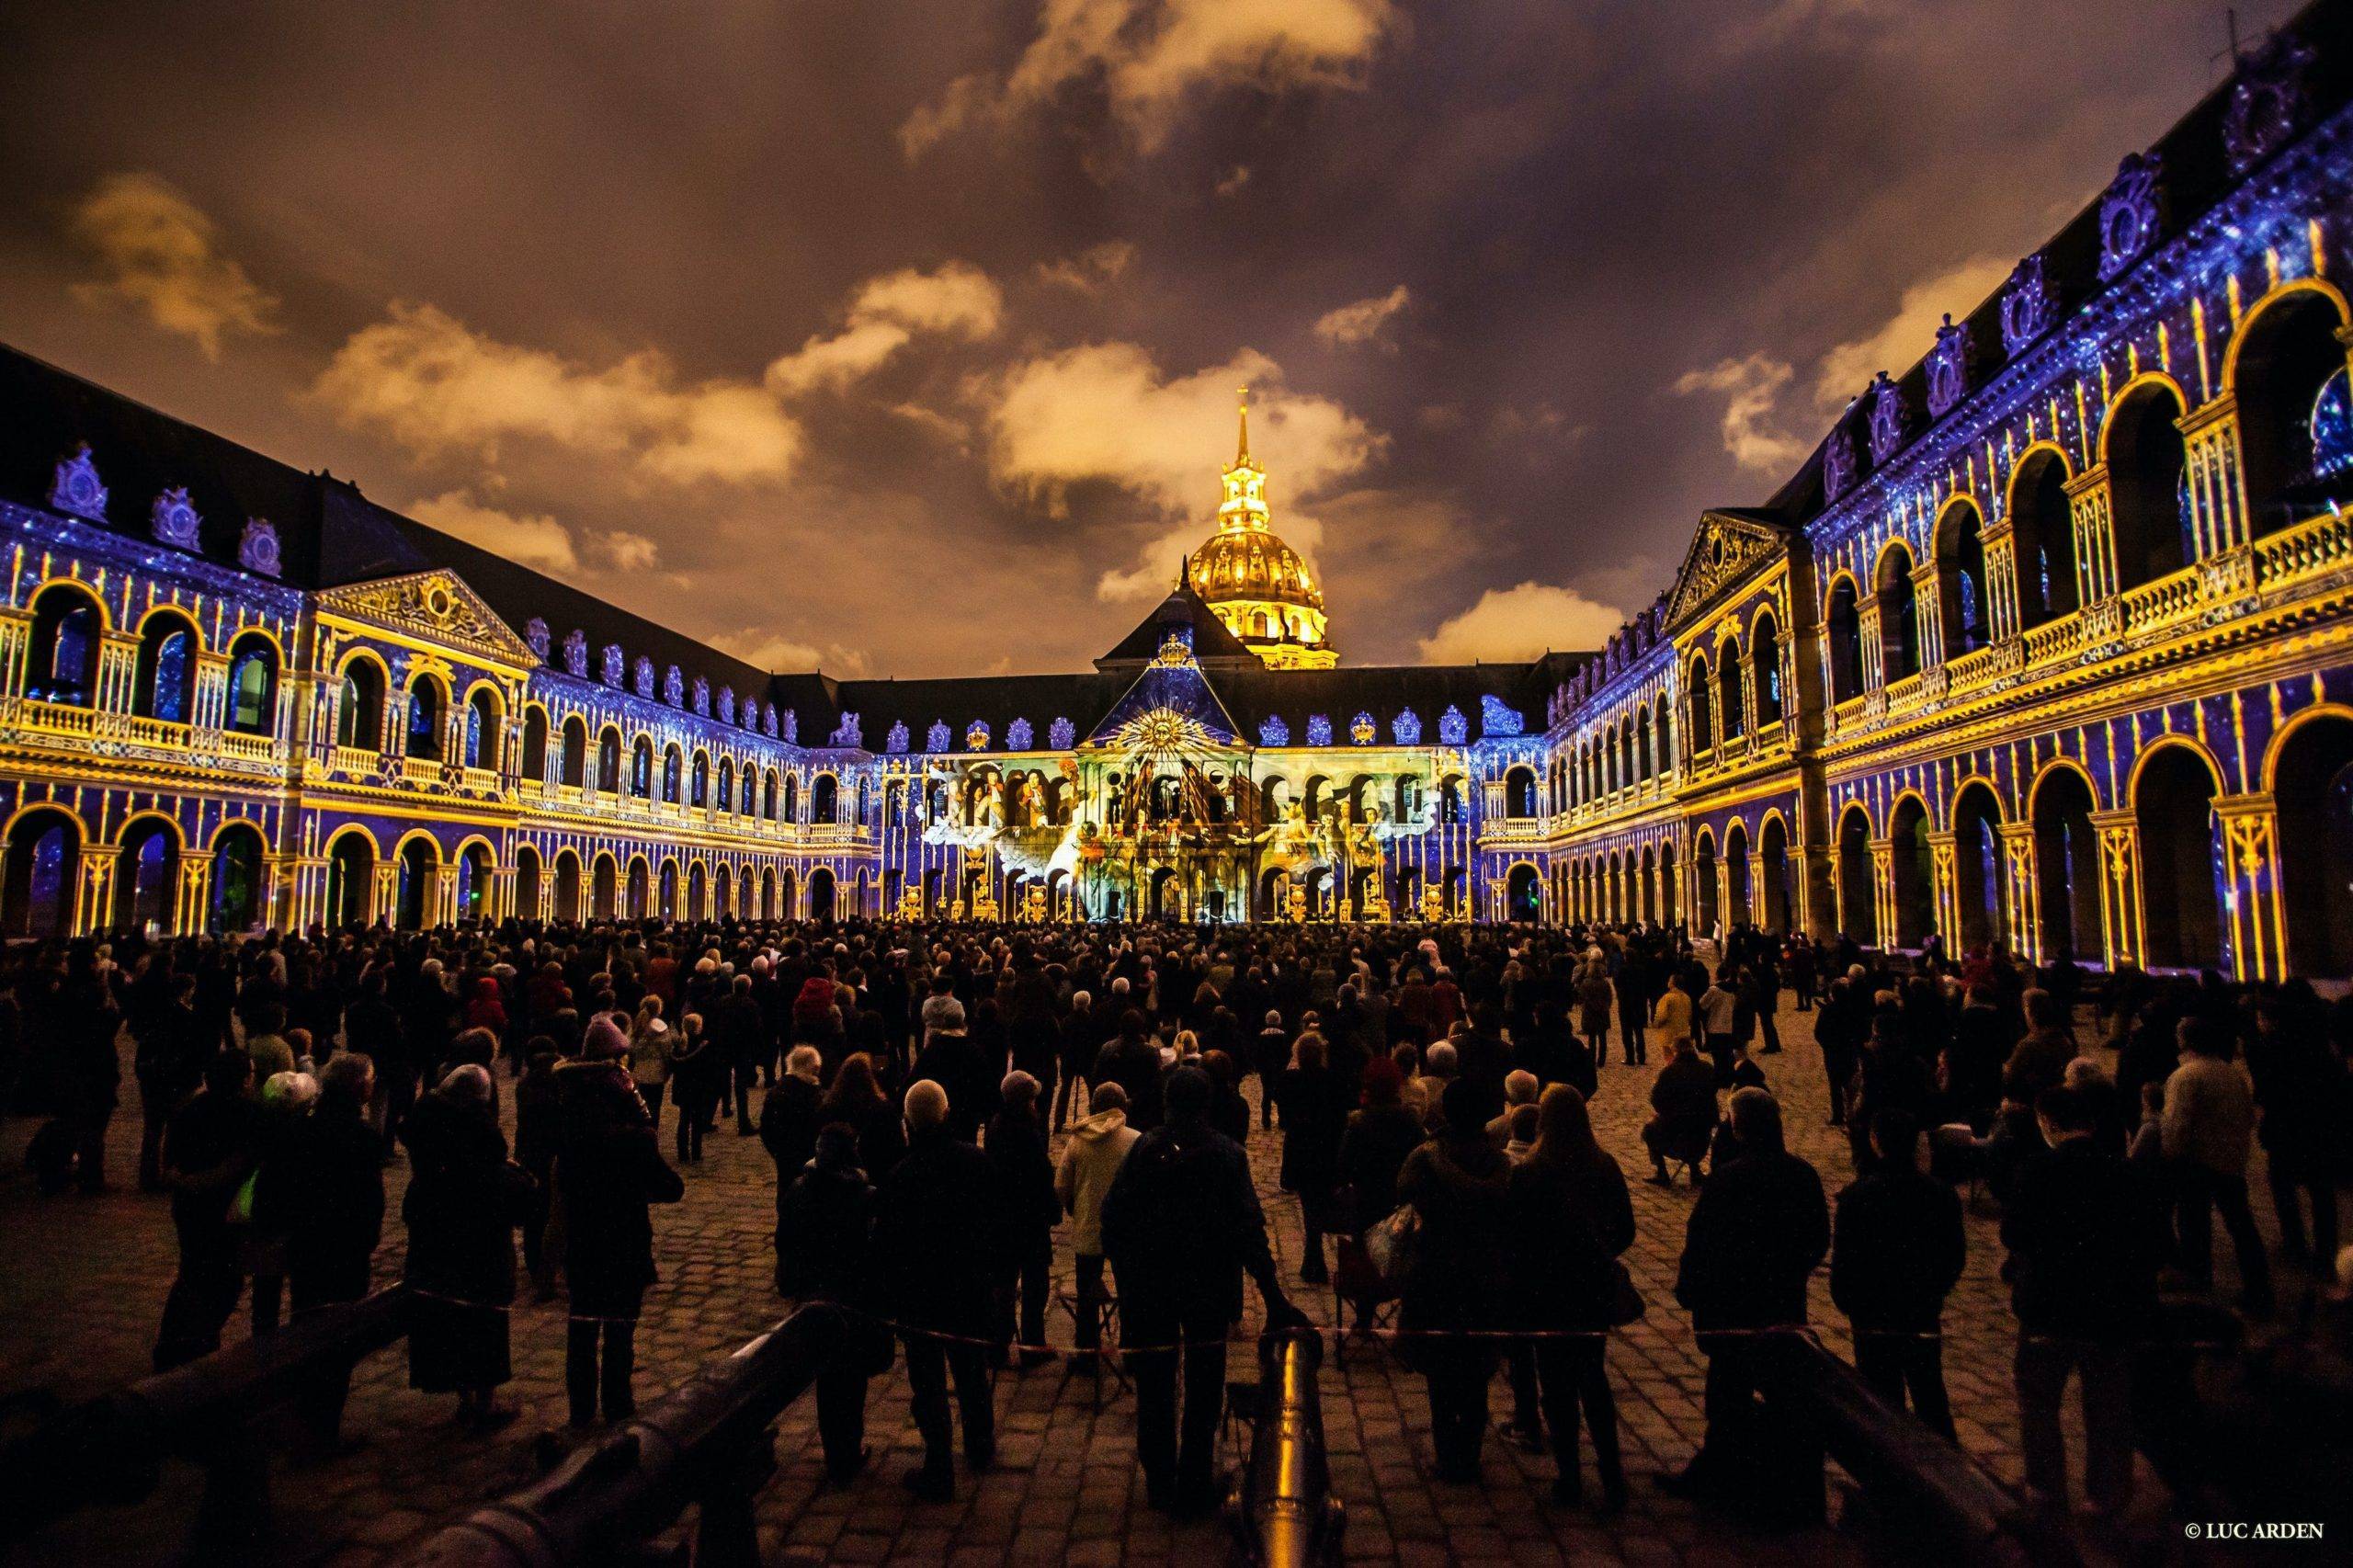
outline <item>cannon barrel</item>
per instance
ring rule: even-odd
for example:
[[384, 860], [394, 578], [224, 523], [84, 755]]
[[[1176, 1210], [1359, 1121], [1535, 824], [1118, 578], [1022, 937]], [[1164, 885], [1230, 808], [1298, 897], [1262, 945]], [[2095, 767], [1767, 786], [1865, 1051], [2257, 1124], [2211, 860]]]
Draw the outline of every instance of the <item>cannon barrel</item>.
[[707, 1364], [677, 1389], [642, 1410], [624, 1427], [574, 1450], [540, 1480], [478, 1510], [431, 1536], [409, 1560], [421, 1568], [548, 1568], [608, 1556], [669, 1526], [691, 1501], [700, 1506], [699, 1563], [756, 1562], [750, 1503], [770, 1471], [768, 1435], [774, 1418], [813, 1382], [832, 1356], [842, 1352], [847, 1331], [847, 1313], [829, 1304], [807, 1305], [732, 1354]]
[[1232, 1509], [1241, 1559], [1265, 1568], [1298, 1568], [1339, 1562], [1346, 1511], [1331, 1494], [1317, 1373], [1322, 1357], [1322, 1338], [1313, 1328], [1263, 1335], [1259, 1346], [1259, 1405], [1248, 1465]]
[[244, 1435], [255, 1419], [331, 1381], [346, 1380], [357, 1360], [404, 1337], [410, 1324], [405, 1288], [395, 1285], [359, 1301], [306, 1312], [274, 1334], [253, 1338], [64, 1410], [0, 1448], [0, 1539], [17, 1539], [92, 1502], [131, 1503], [153, 1491], [163, 1460], [176, 1456], [202, 1462], [216, 1478], [258, 1462]]
[[1818, 1432], [1828, 1453], [1860, 1484], [1876, 1507], [1932, 1532], [1945, 1556], [1974, 1562], [2052, 1568], [2085, 1561], [2070, 1533], [2039, 1517], [1979, 1461], [1880, 1397], [1852, 1367], [1802, 1333], [1769, 1338], [1756, 1369], [1767, 1396], [1784, 1400]]

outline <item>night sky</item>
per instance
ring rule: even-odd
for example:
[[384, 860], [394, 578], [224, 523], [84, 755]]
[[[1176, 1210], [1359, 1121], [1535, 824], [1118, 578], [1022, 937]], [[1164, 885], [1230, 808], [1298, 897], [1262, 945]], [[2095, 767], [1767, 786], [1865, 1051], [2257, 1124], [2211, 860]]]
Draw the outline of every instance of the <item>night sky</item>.
[[[1875, 370], [1915, 360], [1941, 312], [1965, 312], [2225, 72], [2222, 6], [2200, 0], [798, 0], [341, 6], [215, 3], [18, 7], [0, 39], [0, 338], [286, 460], [355, 479], [369, 494], [773, 668], [904, 676], [1080, 668], [1140, 618], [1211, 524], [1244, 381], [1280, 530], [1319, 567], [1345, 663], [1511, 656], [1593, 644], [1668, 583], [1702, 506], [1761, 503]], [[2287, 0], [2244, 0], [2244, 37], [2290, 14]]]

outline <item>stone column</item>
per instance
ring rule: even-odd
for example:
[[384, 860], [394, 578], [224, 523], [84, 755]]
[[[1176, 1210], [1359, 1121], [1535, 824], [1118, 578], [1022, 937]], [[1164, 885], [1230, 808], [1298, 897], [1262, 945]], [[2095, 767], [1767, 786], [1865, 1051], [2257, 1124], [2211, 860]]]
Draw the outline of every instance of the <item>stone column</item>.
[[282, 931], [291, 931], [300, 928], [299, 887], [301, 858], [298, 855], [267, 855], [264, 858], [264, 885], [261, 904], [264, 926], [277, 927]]
[[2279, 980], [2288, 974], [2288, 962], [2279, 859], [2278, 821], [2275, 799], [2268, 791], [2218, 797], [2212, 807], [2223, 831], [2226, 908], [2231, 946], [2237, 978], [2242, 981]]
[[1882, 949], [1893, 948], [1898, 937], [1896, 909], [1893, 874], [1894, 846], [1893, 839], [1877, 838], [1869, 841], [1873, 870], [1873, 893], [1875, 903], [1876, 945]]
[[399, 865], [397, 859], [377, 863], [373, 868], [368, 917], [369, 925], [393, 924], [397, 915]]
[[1881, 613], [1875, 592], [1861, 602], [1858, 610], [1859, 654], [1863, 687], [1866, 691], [1883, 687], [1885, 681]]
[[2119, 590], [2111, 517], [2111, 495], [2108, 471], [2104, 464], [2088, 471], [2065, 483], [2075, 537], [2079, 605], [2086, 606], [2113, 597]]
[[2017, 952], [2033, 961], [2041, 961], [2039, 901], [2040, 894], [2035, 829], [2030, 822], [2005, 824], [1997, 829], [2008, 886], [2007, 907], [2010, 913], [2012, 945]]
[[2248, 542], [2251, 536], [2240, 461], [2240, 430], [2234, 392], [2225, 392], [2176, 422], [2185, 441], [2186, 469], [2196, 558], [2208, 558]]
[[2007, 516], [1985, 528], [1980, 537], [1984, 551], [1989, 635], [1995, 644], [2018, 637], [2021, 631], [2018, 589], [2015, 529]]
[[1937, 930], [1944, 936], [1949, 951], [1958, 954], [1961, 945], [1962, 924], [1961, 920], [1957, 872], [1957, 835], [1949, 830], [1927, 834], [1931, 859], [1934, 918]]
[[437, 867], [430, 920], [436, 926], [454, 925], [457, 912], [458, 868], [454, 862], [444, 862]]
[[2108, 947], [2106, 960], [2111, 969], [2122, 962], [2143, 963], [2144, 956], [2144, 935], [2137, 815], [2131, 808], [2092, 812], [2089, 819], [2097, 835], [2100, 853], [2102, 911]]
[[209, 905], [210, 882], [212, 869], [210, 859], [198, 852], [192, 851], [183, 856], [179, 864], [176, 905], [175, 935], [192, 935], [200, 933], [206, 928]]
[[117, 854], [111, 846], [85, 844], [79, 856], [76, 899], [70, 935], [81, 936], [103, 933], [111, 922], [111, 895]]
[[110, 630], [101, 633], [93, 707], [98, 711], [100, 726], [107, 726], [107, 716], [130, 716], [137, 703], [137, 677], [141, 639], [136, 632]]
[[1916, 567], [1911, 575], [1915, 595], [1915, 631], [1919, 645], [1915, 651], [1916, 666], [1923, 672], [1945, 661], [1945, 630], [1943, 626], [1942, 574], [1935, 561], [1932, 542], [1928, 562]]

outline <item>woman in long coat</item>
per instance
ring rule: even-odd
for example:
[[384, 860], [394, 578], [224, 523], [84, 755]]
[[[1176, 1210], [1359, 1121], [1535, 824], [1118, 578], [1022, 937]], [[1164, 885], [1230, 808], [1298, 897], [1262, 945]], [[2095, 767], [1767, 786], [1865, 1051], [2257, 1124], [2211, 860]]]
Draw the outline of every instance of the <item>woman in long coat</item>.
[[532, 1184], [529, 1176], [508, 1162], [506, 1142], [493, 1115], [489, 1074], [476, 1063], [458, 1067], [412, 1110], [399, 1134], [411, 1152], [412, 1176], [402, 1206], [409, 1239], [403, 1278], [415, 1296], [409, 1345], [412, 1386], [428, 1392], [457, 1392], [460, 1422], [485, 1430], [510, 1422], [518, 1412], [494, 1403], [494, 1390], [512, 1379], [507, 1310], [515, 1295], [515, 1231]]
[[1455, 1483], [1477, 1483], [1480, 1450], [1487, 1418], [1486, 1387], [1494, 1367], [1494, 1343], [1477, 1335], [1500, 1328], [1506, 1289], [1504, 1199], [1511, 1166], [1485, 1135], [1481, 1085], [1469, 1078], [1449, 1080], [1441, 1096], [1442, 1130], [1408, 1156], [1397, 1177], [1397, 1196], [1421, 1218], [1415, 1256], [1402, 1290], [1401, 1318], [1411, 1364], [1427, 1376], [1438, 1478]]
[[1626, 1502], [1615, 1408], [1605, 1361], [1608, 1331], [1620, 1315], [1615, 1259], [1631, 1244], [1636, 1232], [1626, 1181], [1618, 1162], [1597, 1144], [1584, 1096], [1571, 1085], [1554, 1085], [1540, 1099], [1540, 1135], [1528, 1158], [1511, 1172], [1506, 1203], [1506, 1253], [1513, 1307], [1521, 1328], [1557, 1335], [1534, 1342], [1541, 1407], [1560, 1468], [1552, 1496], [1557, 1503], [1574, 1503], [1583, 1495], [1576, 1448], [1580, 1405], [1591, 1434], [1604, 1510], [1615, 1512]]
[[1325, 1041], [1319, 1033], [1303, 1033], [1294, 1047], [1292, 1064], [1283, 1072], [1276, 1085], [1284, 1138], [1279, 1176], [1281, 1188], [1299, 1197], [1304, 1237], [1301, 1279], [1309, 1284], [1324, 1284], [1330, 1278], [1324, 1253], [1324, 1234], [1346, 1224], [1332, 1212], [1340, 1173], [1340, 1151], [1349, 1120], [1348, 1094], [1327, 1063]]

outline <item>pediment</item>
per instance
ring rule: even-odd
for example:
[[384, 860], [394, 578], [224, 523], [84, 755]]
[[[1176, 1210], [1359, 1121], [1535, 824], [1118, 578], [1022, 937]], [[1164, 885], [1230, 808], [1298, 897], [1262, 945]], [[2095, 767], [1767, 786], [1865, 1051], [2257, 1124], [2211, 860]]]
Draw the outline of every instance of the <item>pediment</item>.
[[1784, 549], [1784, 531], [1768, 522], [1725, 513], [1704, 513], [1670, 595], [1666, 620], [1670, 629], [1706, 613], [1718, 596], [1729, 585]]
[[540, 662], [529, 644], [454, 573], [438, 569], [331, 588], [318, 596], [319, 611], [408, 639], [449, 649], [480, 661], [529, 669]]

